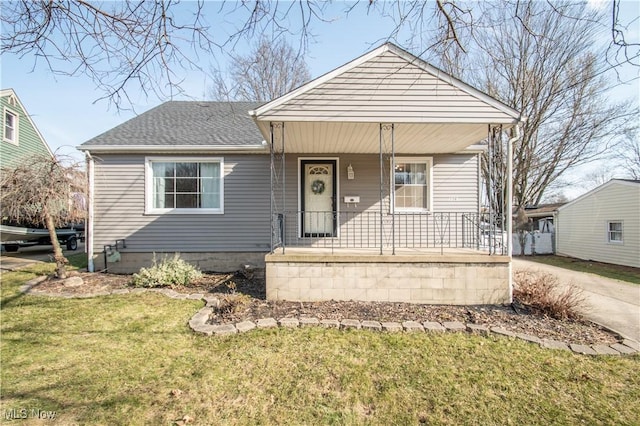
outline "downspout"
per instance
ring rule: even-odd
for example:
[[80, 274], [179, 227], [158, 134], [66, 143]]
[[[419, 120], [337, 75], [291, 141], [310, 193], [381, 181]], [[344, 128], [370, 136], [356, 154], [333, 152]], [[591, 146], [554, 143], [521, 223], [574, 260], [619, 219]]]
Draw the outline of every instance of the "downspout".
[[87, 254], [88, 262], [88, 272], [95, 272], [93, 242], [94, 204], [94, 160], [90, 153], [86, 151], [87, 168], [88, 176], [88, 215], [87, 222], [85, 225], [85, 250]]
[[512, 213], [513, 203], [512, 196], [513, 174], [513, 143], [519, 139], [520, 139], [520, 120], [515, 127], [515, 133], [514, 137], [508, 140], [507, 149], [507, 185], [506, 192], [507, 203], [506, 207], [507, 221], [507, 254], [509, 258], [509, 302], [510, 304], [513, 300], [512, 260]]

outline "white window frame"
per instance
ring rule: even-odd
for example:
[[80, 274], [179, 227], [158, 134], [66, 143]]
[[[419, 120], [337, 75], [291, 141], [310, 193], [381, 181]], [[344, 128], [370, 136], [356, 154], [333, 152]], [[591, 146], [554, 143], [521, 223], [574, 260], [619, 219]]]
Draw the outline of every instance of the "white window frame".
[[[19, 139], [18, 135], [19, 129], [19, 114], [15, 111], [11, 109], [5, 107], [3, 110], [3, 127], [2, 125], [3, 139], [4, 141], [12, 144], [18, 146], [19, 144]], [[13, 139], [7, 138], [6, 135], [6, 117], [8, 114], [14, 116]]]
[[[182, 157], [168, 156], [166, 157], [158, 156], [156, 157], [145, 157], [145, 214], [153, 215], [176, 214], [224, 214], [224, 161], [223, 157]], [[152, 162], [185, 162], [208, 163], [219, 163], [220, 177], [220, 208], [154, 208], [153, 199], [153, 173]]]
[[[612, 244], [623, 244], [624, 242], [624, 224], [622, 220], [610, 220], [606, 222], [607, 243]], [[616, 224], [619, 223], [621, 227], [621, 231], [612, 231], [610, 226], [612, 225], [610, 224]], [[621, 238], [620, 240], [615, 240], [611, 239], [612, 233], [619, 233]]]
[[[433, 211], [433, 157], [396, 157], [391, 161], [390, 174], [390, 205], [391, 213], [397, 214], [408, 213], [427, 213]], [[409, 163], [422, 164], [426, 165], [427, 204], [426, 208], [417, 208], [395, 207], [395, 167], [397, 163]]]

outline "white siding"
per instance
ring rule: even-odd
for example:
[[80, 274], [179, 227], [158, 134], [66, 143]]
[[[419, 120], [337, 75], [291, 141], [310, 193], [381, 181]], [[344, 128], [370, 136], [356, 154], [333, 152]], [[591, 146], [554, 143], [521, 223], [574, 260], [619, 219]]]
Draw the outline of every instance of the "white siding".
[[144, 215], [145, 192], [144, 155], [104, 155], [96, 159], [95, 175], [94, 253], [102, 253], [104, 245], [113, 244], [116, 239], [126, 239], [127, 251], [142, 252], [159, 251], [200, 252], [269, 251], [269, 155], [232, 155], [224, 156], [225, 175], [224, 180], [224, 214], [214, 214]]
[[[572, 203], [558, 210], [556, 230], [557, 238], [557, 250], [558, 254], [584, 259], [629, 266], [640, 267], [640, 184], [622, 181], [612, 181], [599, 189], [595, 190]], [[623, 221], [623, 243], [609, 243], [607, 233], [607, 221]]]

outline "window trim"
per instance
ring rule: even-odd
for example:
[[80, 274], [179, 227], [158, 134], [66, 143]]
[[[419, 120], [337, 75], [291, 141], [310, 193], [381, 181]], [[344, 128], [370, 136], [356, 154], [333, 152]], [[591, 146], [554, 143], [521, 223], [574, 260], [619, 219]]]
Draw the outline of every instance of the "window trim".
[[[418, 213], [429, 213], [433, 211], [433, 157], [395, 157], [390, 162], [390, 211], [393, 214]], [[416, 208], [396, 207], [395, 202], [395, 169], [396, 163], [409, 163], [424, 164], [426, 165], [427, 204], [427, 208]]]
[[[194, 215], [203, 214], [224, 214], [224, 157], [189, 157], [167, 156], [153, 156], [149, 157], [145, 157], [145, 215], [185, 214]], [[208, 163], [218, 163], [220, 172], [220, 208], [167, 208], [159, 209], [153, 207], [153, 173], [152, 162], [185, 162]]]
[[[19, 146], [19, 114], [14, 110], [5, 106], [3, 109], [3, 124], [2, 128], [3, 136], [3, 141], [10, 143], [14, 145]], [[6, 137], [6, 117], [8, 113], [14, 117], [14, 125], [13, 129], [14, 133], [14, 138], [10, 139]]]
[[[624, 244], [624, 222], [621, 220], [607, 220], [606, 225], [606, 233], [607, 243], [609, 244], [620, 245]], [[610, 225], [615, 223], [619, 223], [621, 226], [621, 230], [619, 231], [611, 231]], [[621, 238], [620, 240], [612, 240], [611, 237], [612, 232], [619, 233]]]

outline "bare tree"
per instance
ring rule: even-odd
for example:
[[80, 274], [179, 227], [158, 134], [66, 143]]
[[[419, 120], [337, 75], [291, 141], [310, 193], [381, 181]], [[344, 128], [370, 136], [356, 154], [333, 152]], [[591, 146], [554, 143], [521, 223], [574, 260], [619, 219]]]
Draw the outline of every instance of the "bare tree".
[[[10, 53], [34, 60], [34, 67], [39, 66], [38, 61], [44, 61], [44, 66], [56, 74], [89, 76], [102, 93], [101, 99], [108, 99], [119, 108], [131, 103], [128, 90], [134, 88], [163, 99], [182, 92], [181, 86], [189, 69], [200, 69], [203, 57], [210, 59], [217, 53], [231, 53], [240, 40], [250, 40], [270, 33], [274, 39], [291, 36], [298, 40], [296, 51], [303, 55], [313, 37], [313, 28], [331, 22], [336, 14], [335, 8], [340, 8], [339, 16], [347, 17], [352, 13], [365, 12], [372, 21], [382, 18], [395, 22], [389, 34], [371, 42], [394, 41], [413, 50], [415, 40], [433, 32], [434, 26], [440, 27], [439, 38], [424, 50], [444, 44], [455, 45], [464, 52], [474, 48], [463, 35], [484, 26], [482, 12], [473, 12], [471, 5], [451, 0], [425, 0], [363, 1], [343, 5], [317, 0], [286, 2], [275, 0], [247, 0], [239, 2], [180, 2], [175, 0], [100, 2], [85, 0], [36, 1], [20, 0], [0, 2], [0, 10], [2, 53]], [[627, 28], [637, 23], [638, 16], [627, 18], [619, 14], [620, 0], [613, 0], [610, 24], [611, 42], [606, 55], [612, 68], [624, 64], [640, 65], [640, 45], [629, 36], [634, 32]], [[500, 15], [500, 20], [528, 30], [526, 22], [510, 9], [510, 14]], [[578, 21], [584, 17], [567, 13], [566, 7], [547, 2], [557, 16]], [[581, 4], [575, 9], [584, 9], [586, 5]]]
[[61, 1], [35, 1], [23, 0], [1, 3], [2, 40], [2, 52], [12, 52], [22, 57], [34, 55], [34, 68], [39, 60], [45, 61], [47, 67], [56, 74], [75, 76], [83, 74], [89, 76], [103, 93], [102, 98], [110, 99], [117, 107], [130, 102], [127, 90], [132, 84], [146, 93], [153, 93], [160, 98], [171, 96], [180, 91], [180, 84], [184, 78], [179, 71], [190, 68], [198, 68], [197, 54], [201, 52], [210, 52], [214, 45], [201, 14], [203, 5], [201, 1], [191, 7], [191, 13], [178, 13], [176, 0], [154, 1], [93, 2], [81, 0]]
[[56, 232], [56, 227], [84, 220], [86, 215], [84, 197], [86, 193], [85, 186], [85, 175], [78, 164], [63, 165], [58, 159], [48, 156], [24, 157], [18, 166], [0, 169], [0, 202], [2, 217], [18, 223], [25, 223], [42, 225], [48, 229], [54, 252], [54, 259], [56, 263], [56, 274], [58, 278], [66, 278], [65, 265], [69, 262], [64, 256]]
[[619, 145], [618, 150], [615, 156], [624, 172], [624, 177], [636, 180], [640, 180], [640, 135], [638, 132], [634, 132], [627, 135], [621, 144]]
[[217, 100], [252, 101], [269, 101], [285, 94], [301, 85], [310, 79], [310, 73], [303, 57], [283, 39], [271, 41], [263, 37], [246, 56], [232, 54], [228, 72], [228, 79], [224, 77], [222, 73], [213, 70], [213, 85], [210, 90], [211, 96]]
[[[523, 125], [521, 138], [514, 146], [514, 202], [516, 206], [539, 203], [547, 189], [551, 188], [568, 170], [599, 158], [619, 142], [622, 135], [635, 125], [638, 111], [628, 103], [612, 102], [606, 96], [613, 83], [604, 75], [608, 67], [604, 55], [599, 54], [596, 41], [602, 16], [583, 7], [567, 4], [550, 5], [542, 2], [505, 0], [499, 3], [494, 2], [489, 6], [479, 5], [482, 12], [482, 25], [474, 26], [474, 33], [467, 35], [476, 53], [466, 57], [463, 63], [450, 61], [451, 56], [440, 55], [445, 59], [445, 68], [456, 71], [492, 96], [520, 111], [526, 119]], [[499, 177], [505, 176], [506, 167], [504, 159], [502, 169], [496, 170]], [[517, 18], [508, 22], [503, 16], [512, 16]]]

